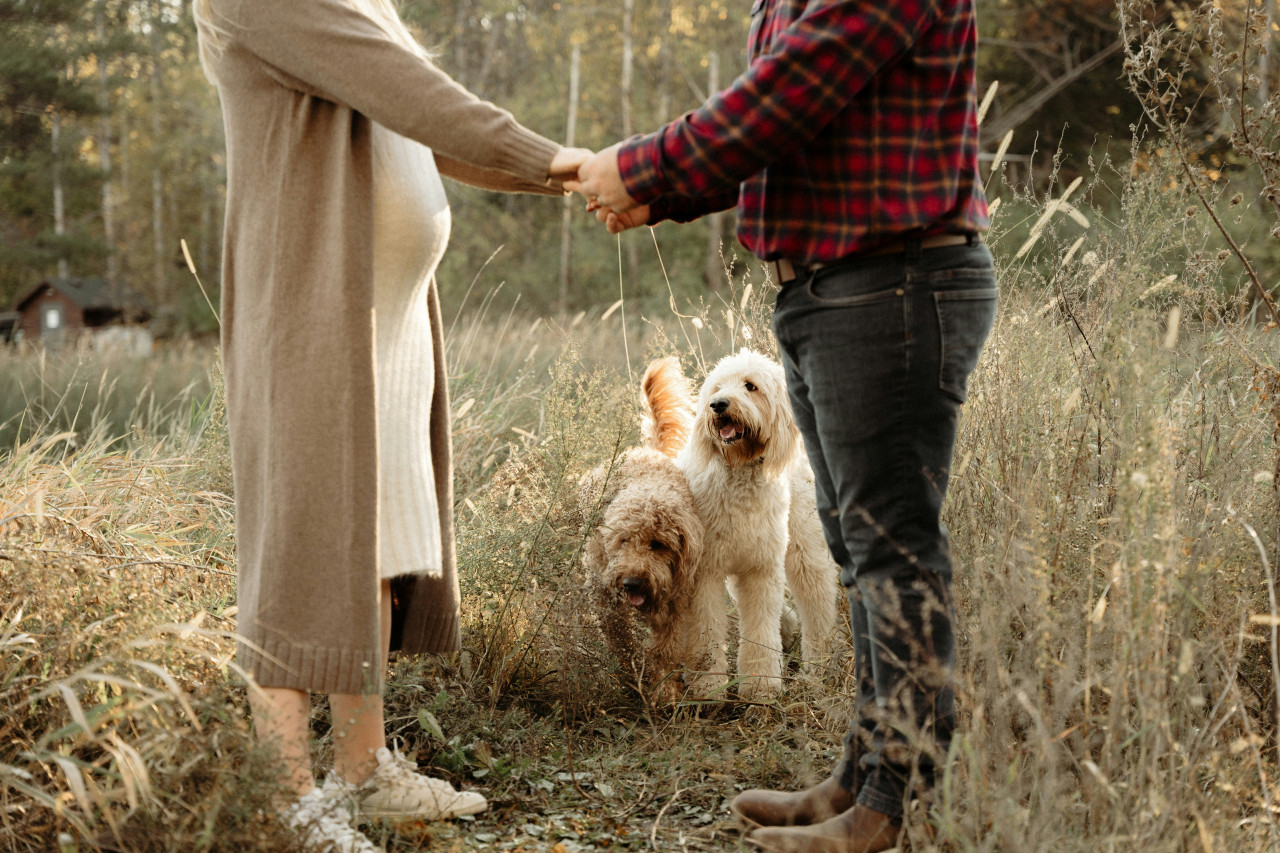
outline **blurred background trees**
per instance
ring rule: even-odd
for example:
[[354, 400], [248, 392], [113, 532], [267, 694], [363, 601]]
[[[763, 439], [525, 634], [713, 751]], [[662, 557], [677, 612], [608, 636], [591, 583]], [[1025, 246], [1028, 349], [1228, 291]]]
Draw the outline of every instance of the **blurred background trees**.
[[[42, 278], [62, 274], [120, 278], [158, 305], [174, 332], [213, 330], [213, 319], [183, 261], [179, 241], [185, 238], [205, 285], [217, 291], [225, 168], [218, 102], [199, 65], [189, 5], [178, 0], [0, 0], [0, 311]], [[556, 140], [572, 137], [578, 146], [602, 147], [632, 132], [643, 132], [693, 107], [744, 68], [749, 0], [652, 0], [599, 3], [565, 0], [402, 0], [402, 12], [444, 68], [475, 92], [509, 109], [531, 127]], [[538, 312], [573, 311], [619, 296], [619, 266], [627, 298], [667, 298], [667, 276], [678, 297], [692, 297], [723, 286], [720, 257], [746, 259], [733, 238], [732, 215], [683, 227], [661, 226], [655, 232], [666, 275], [647, 229], [611, 238], [575, 203], [565, 207], [547, 199], [488, 194], [449, 184], [454, 217], [451, 247], [439, 275], [446, 305], [477, 304], [484, 298]], [[1142, 165], [1130, 160], [1134, 133], [1142, 134], [1142, 112], [1123, 76], [1124, 57], [1113, 0], [978, 0], [981, 34], [980, 87], [1000, 83], [984, 124], [983, 147], [989, 157], [1011, 130], [1002, 182], [992, 181], [992, 193], [1035, 188], [1053, 172], [1083, 174], [1101, 151], [1120, 169]], [[1214, 110], [1200, 110], [1202, 150], [1228, 170]], [[1169, 26], [1190, 18], [1190, 6], [1173, 2], [1159, 7]], [[576, 56], [579, 83], [576, 105], [569, 105]], [[1191, 74], [1184, 86], [1208, 86]]]

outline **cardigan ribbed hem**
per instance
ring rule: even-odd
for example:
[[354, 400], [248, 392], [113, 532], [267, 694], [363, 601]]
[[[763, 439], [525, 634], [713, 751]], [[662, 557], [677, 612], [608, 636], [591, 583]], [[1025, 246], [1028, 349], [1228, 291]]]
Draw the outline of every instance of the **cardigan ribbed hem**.
[[[427, 576], [404, 576], [392, 580], [393, 610], [391, 650], [411, 654], [439, 654], [453, 652], [461, 648], [461, 619], [458, 605], [457, 580], [452, 549], [445, 554], [446, 573], [438, 579]], [[436, 606], [422, 607], [411, 606], [416, 602], [430, 602]], [[447, 519], [447, 524], [453, 521], [448, 513], [442, 513]]]
[[442, 614], [425, 621], [413, 644], [406, 641], [405, 648], [413, 648], [418, 654], [439, 654], [457, 651], [461, 648], [461, 626], [457, 614]]
[[238, 662], [260, 687], [281, 688], [330, 694], [365, 695], [380, 694], [383, 689], [383, 674], [377, 649], [337, 649], [293, 644], [279, 638], [241, 636], [237, 638]]
[[503, 148], [499, 153], [498, 168], [518, 176], [534, 180], [549, 181], [549, 169], [551, 162], [560, 149], [560, 145], [513, 122], [514, 126], [510, 133], [512, 144]]

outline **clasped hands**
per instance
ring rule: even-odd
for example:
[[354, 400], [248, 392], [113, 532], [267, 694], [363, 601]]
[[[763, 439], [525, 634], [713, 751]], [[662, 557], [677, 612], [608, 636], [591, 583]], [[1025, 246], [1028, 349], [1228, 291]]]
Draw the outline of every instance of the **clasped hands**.
[[604, 224], [609, 232], [615, 234], [648, 223], [650, 207], [638, 204], [628, 194], [620, 176], [617, 153], [620, 143], [596, 153], [580, 148], [563, 148], [557, 153], [550, 166], [550, 177], [561, 179], [567, 190], [580, 193], [587, 199], [587, 211], [595, 213], [597, 219]]

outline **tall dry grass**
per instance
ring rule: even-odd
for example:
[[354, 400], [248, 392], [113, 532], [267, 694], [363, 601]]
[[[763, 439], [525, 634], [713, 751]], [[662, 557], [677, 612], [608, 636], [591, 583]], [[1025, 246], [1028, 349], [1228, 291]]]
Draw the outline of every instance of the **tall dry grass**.
[[160, 348], [146, 356], [118, 351], [97, 352], [90, 348], [73, 348], [51, 352], [26, 348], [0, 347], [0, 448], [61, 432], [71, 445], [85, 440], [91, 431], [115, 439], [137, 435], [149, 442], [168, 435], [189, 434], [198, 430], [209, 414], [203, 409], [213, 398], [216, 379], [210, 372], [210, 351], [207, 346], [187, 343]]
[[1116, 227], [1098, 235], [1067, 225], [1042, 237], [1029, 264], [998, 252], [1005, 305], [979, 371], [979, 388], [966, 407], [947, 515], [960, 565], [962, 701], [966, 716], [939, 809], [941, 835], [957, 850], [1171, 849], [1270, 850], [1278, 843], [1273, 821], [1276, 715], [1273, 564], [1277, 547], [1276, 423], [1252, 388], [1256, 355], [1275, 353], [1270, 337], [1246, 318], [1227, 322], [1226, 269], [1166, 175], [1156, 170], [1129, 186]]
[[269, 758], [252, 748], [242, 693], [229, 658], [235, 596], [230, 498], [208, 488], [210, 460], [124, 448], [91, 432], [72, 446], [66, 434], [52, 433], [12, 447], [0, 459], [0, 651], [0, 722], [5, 744], [0, 754], [0, 850], [248, 849], [256, 840], [288, 850], [291, 841], [257, 813], [263, 792], [270, 790]]
[[[1272, 338], [1243, 315], [1210, 233], [1161, 171], [1087, 179], [1065, 207], [1061, 184], [1042, 195], [1005, 196], [992, 236], [1003, 294], [1001, 311], [966, 405], [946, 516], [958, 565], [960, 729], [928, 822], [912, 823], [915, 849], [949, 851], [1274, 850], [1277, 698], [1274, 580], [1277, 528], [1275, 414], [1254, 387], [1255, 360], [1275, 357]], [[775, 706], [661, 707], [633, 689], [584, 611], [578, 555], [582, 514], [571, 497], [578, 475], [639, 440], [635, 381], [648, 357], [678, 353], [693, 376], [743, 343], [769, 351], [771, 293], [757, 272], [702, 304], [641, 310], [628, 303], [554, 321], [468, 307], [449, 331], [466, 647], [455, 657], [394, 661], [388, 691], [389, 729], [426, 765], [459, 784], [480, 785], [500, 806], [474, 823], [377, 836], [391, 849], [675, 849], [683, 842], [719, 850], [740, 845], [724, 805], [742, 786], [810, 784], [831, 766], [852, 705], [851, 684], [836, 670], [818, 686], [793, 683]], [[224, 429], [215, 392], [160, 410], [186, 413], [162, 432], [110, 426], [137, 421], [134, 412], [77, 420], [74, 444], [56, 421], [6, 447], [0, 460], [0, 850], [284, 850], [290, 842], [261, 807], [271, 793], [270, 758], [254, 750], [228, 635], [234, 626], [234, 542]], [[330, 746], [326, 712], [317, 702], [312, 723], [322, 764]], [[1119, 185], [1109, 211], [1083, 203]], [[50, 381], [47, 399], [72, 399]]]

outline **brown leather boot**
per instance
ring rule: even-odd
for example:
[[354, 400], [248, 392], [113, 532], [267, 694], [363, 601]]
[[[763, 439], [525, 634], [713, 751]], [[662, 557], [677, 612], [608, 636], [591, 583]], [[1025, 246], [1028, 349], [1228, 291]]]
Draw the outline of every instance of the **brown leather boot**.
[[737, 796], [731, 803], [731, 810], [745, 823], [760, 826], [804, 826], [820, 823], [840, 814], [854, 805], [854, 795], [840, 786], [834, 777], [803, 791], [786, 792], [758, 789], [748, 790]]
[[838, 816], [812, 826], [796, 827], [772, 827], [755, 830], [748, 836], [747, 841], [770, 853], [884, 853], [896, 847], [900, 833], [900, 825], [888, 816], [861, 805], [856, 805]]

